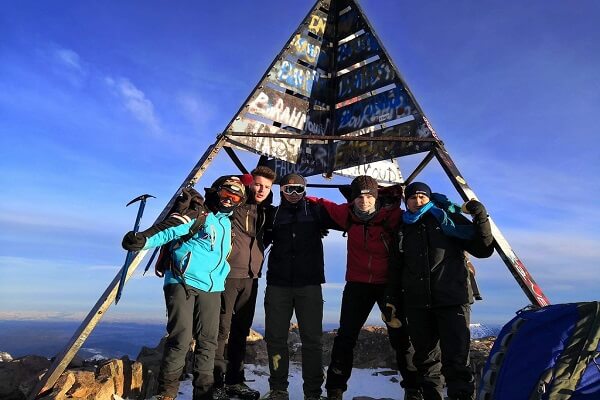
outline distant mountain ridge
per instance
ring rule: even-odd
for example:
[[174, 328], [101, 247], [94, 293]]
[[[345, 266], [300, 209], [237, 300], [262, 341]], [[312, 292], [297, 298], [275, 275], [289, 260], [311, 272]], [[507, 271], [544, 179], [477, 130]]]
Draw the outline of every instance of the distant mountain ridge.
[[497, 336], [501, 329], [501, 325], [487, 325], [479, 323], [471, 323], [470, 326], [471, 335], [471, 339], [479, 339], [492, 336]]
[[[9, 353], [15, 358], [33, 354], [48, 357], [52, 357], [62, 350], [79, 326], [79, 322], [71, 321], [0, 321], [0, 351]], [[86, 341], [78, 354], [82, 359], [99, 358], [119, 358], [125, 355], [135, 359], [143, 346], [152, 347], [156, 346], [165, 334], [165, 326], [161, 324], [150, 324], [111, 322], [101, 322]], [[477, 339], [497, 335], [501, 327], [497, 325], [488, 325], [476, 323], [471, 325], [471, 339]], [[337, 324], [328, 324], [324, 327], [328, 332], [337, 328]], [[264, 329], [259, 328], [257, 331], [264, 335]]]

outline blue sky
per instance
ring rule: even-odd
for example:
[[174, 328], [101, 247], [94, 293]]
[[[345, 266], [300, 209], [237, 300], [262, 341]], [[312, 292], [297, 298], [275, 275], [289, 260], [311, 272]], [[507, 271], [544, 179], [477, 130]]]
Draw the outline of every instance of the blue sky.
[[[75, 1], [6, 3], [0, 16], [0, 188], [0, 318], [81, 319], [88, 312], [122, 265], [126, 253], [119, 246], [123, 234], [132, 227], [136, 210], [124, 204], [141, 193], [153, 193], [141, 226], [149, 226], [213, 139], [222, 131], [314, 2], [265, 0], [227, 3], [180, 1], [79, 2]], [[600, 95], [600, 3], [593, 1], [434, 1], [362, 0], [362, 8], [460, 170], [552, 303], [598, 300], [600, 248], [600, 213], [596, 196], [600, 193], [598, 152]], [[497, 254], [477, 264], [479, 281], [485, 300], [474, 305], [473, 321], [503, 323], [528, 302]], [[107, 312], [106, 320], [165, 321], [160, 278], [140, 276], [141, 270], [126, 286], [121, 302]], [[345, 239], [333, 232], [326, 241], [325, 322], [337, 322], [344, 273]], [[459, 199], [434, 160], [421, 176], [434, 190]], [[223, 151], [199, 184], [205, 187], [220, 174], [237, 171]], [[399, 159], [406, 176], [421, 158]], [[241, 156], [249, 168], [256, 163], [257, 157], [247, 154]], [[312, 192], [341, 201], [336, 191]], [[263, 324], [262, 301], [258, 307], [256, 324]], [[309, 181], [324, 184], [320, 177]], [[347, 183], [342, 177], [332, 183]]]

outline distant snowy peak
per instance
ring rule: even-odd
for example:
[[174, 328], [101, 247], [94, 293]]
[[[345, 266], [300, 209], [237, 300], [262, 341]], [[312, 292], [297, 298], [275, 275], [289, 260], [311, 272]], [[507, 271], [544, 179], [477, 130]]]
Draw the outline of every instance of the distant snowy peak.
[[81, 349], [82, 354], [86, 361], [96, 362], [106, 360], [110, 358], [102, 353], [102, 350], [94, 348], [85, 347]]
[[478, 323], [470, 324], [471, 339], [478, 339], [491, 336], [497, 336], [500, 330], [500, 326], [490, 326]]

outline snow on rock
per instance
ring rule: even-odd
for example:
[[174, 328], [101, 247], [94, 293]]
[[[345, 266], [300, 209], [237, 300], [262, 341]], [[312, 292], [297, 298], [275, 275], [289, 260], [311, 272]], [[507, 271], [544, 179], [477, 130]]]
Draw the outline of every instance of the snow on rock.
[[9, 353], [5, 352], [0, 352], [0, 362], [8, 362], [13, 360], [13, 358]]

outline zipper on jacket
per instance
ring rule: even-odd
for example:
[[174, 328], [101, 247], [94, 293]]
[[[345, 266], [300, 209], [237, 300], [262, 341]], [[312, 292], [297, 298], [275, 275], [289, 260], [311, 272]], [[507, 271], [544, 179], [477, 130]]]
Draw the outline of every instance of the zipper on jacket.
[[[211, 292], [214, 285], [214, 282], [212, 277], [212, 273], [218, 268], [220, 264], [223, 259], [224, 241], [225, 234], [225, 229], [221, 221], [221, 217], [218, 220], [220, 227], [221, 225], [223, 235], [220, 236], [222, 236], [220, 246], [221, 247], [220, 256], [219, 260], [216, 265], [209, 273], [209, 278], [211, 283], [208, 291]], [[212, 244], [211, 244], [211, 248], [212, 248]], [[214, 227], [213, 230], [214, 232]], [[212, 241], [210, 242], [213, 243]]]
[[385, 238], [384, 232], [381, 232], [380, 236], [384, 246], [389, 256], [390, 252], [389, 246]]

